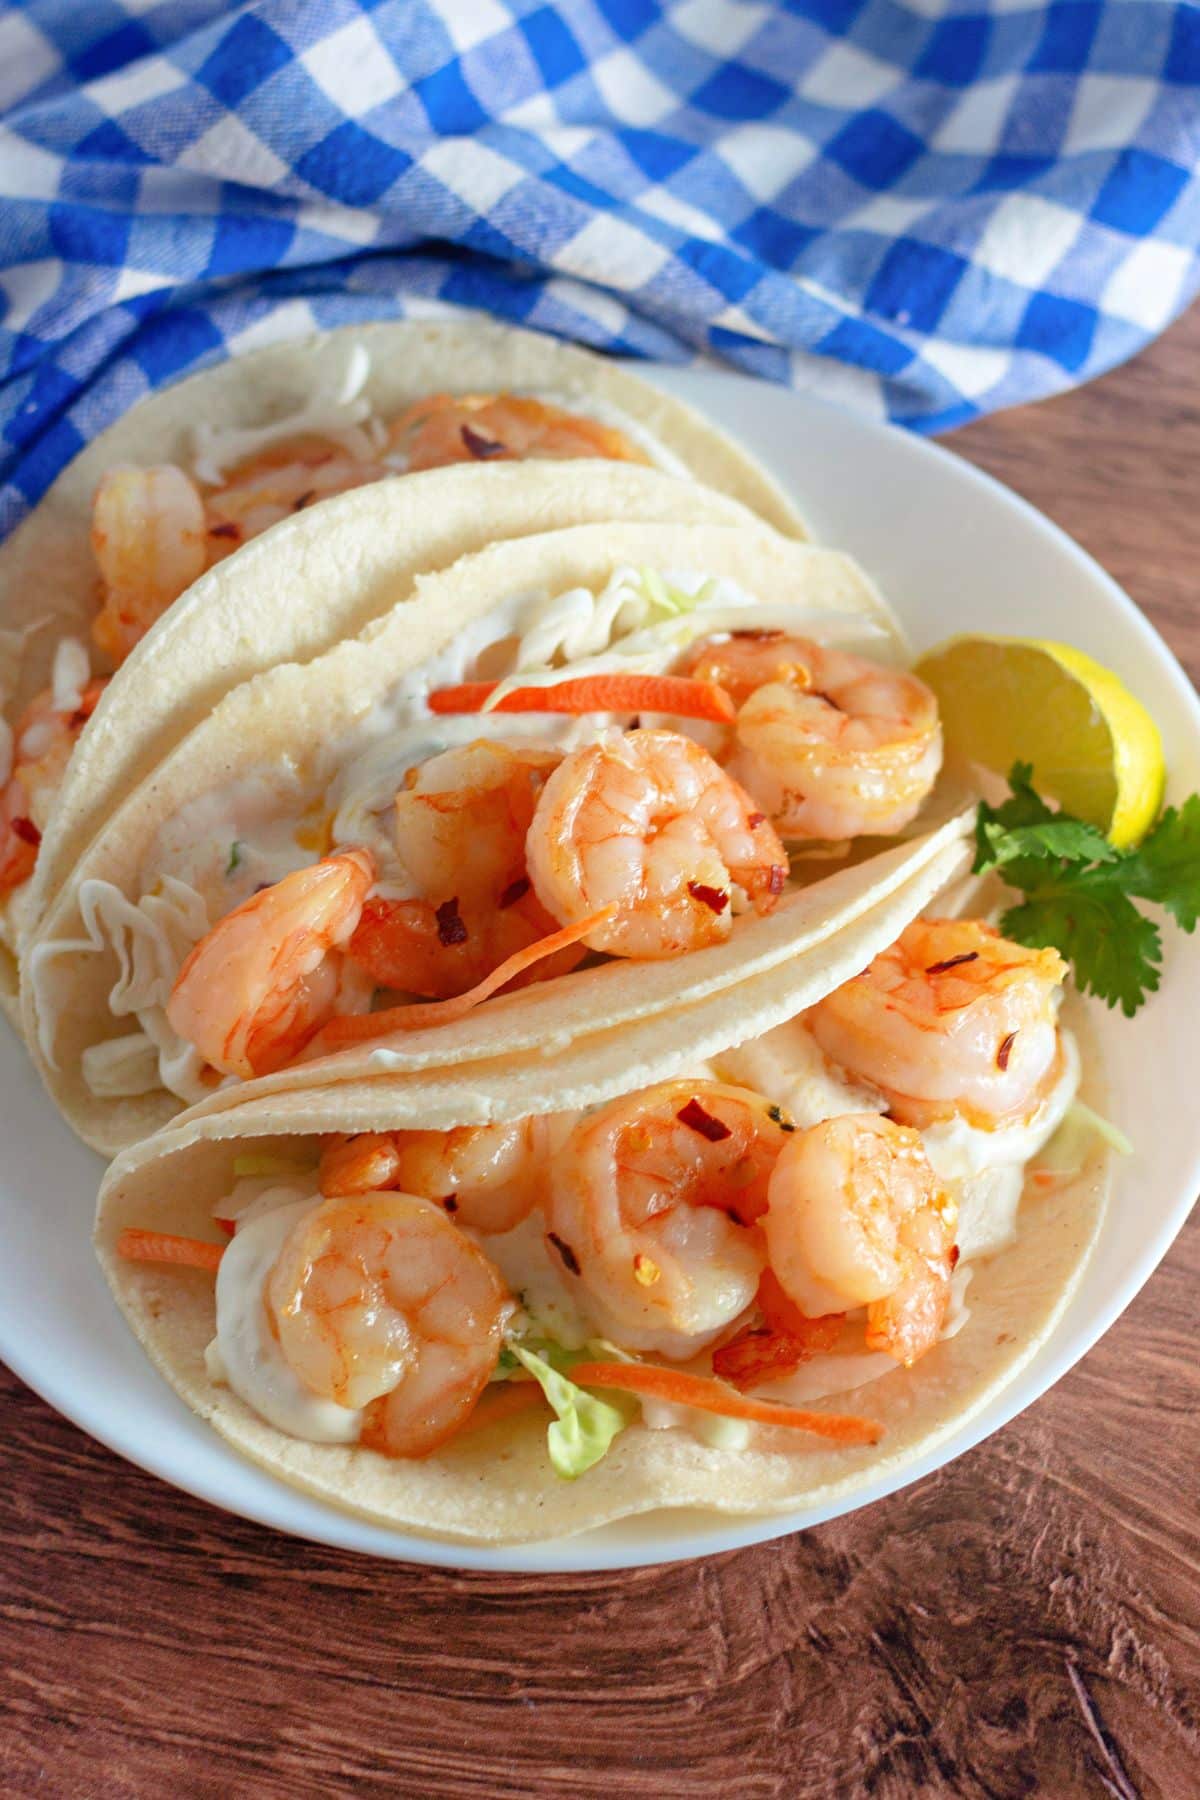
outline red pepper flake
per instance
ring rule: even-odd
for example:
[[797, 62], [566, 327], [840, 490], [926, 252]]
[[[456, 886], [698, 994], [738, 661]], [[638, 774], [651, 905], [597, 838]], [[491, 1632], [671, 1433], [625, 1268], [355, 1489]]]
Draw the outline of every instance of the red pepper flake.
[[292, 511], [297, 512], [303, 509], [312, 502], [316, 495], [316, 489], [306, 490], [293, 504]]
[[1005, 1071], [1008, 1066], [1012, 1049], [1018, 1032], [1014, 1031], [1008, 1034], [999, 1045], [996, 1056], [996, 1065], [1001, 1071]]
[[775, 896], [782, 893], [786, 884], [789, 872], [787, 865], [772, 865], [769, 871], [767, 885], [768, 892]]
[[442, 1197], [441, 1204], [446, 1212], [453, 1214], [458, 1211], [458, 1203], [456, 1194], [452, 1193]]
[[949, 1265], [952, 1271], [957, 1265], [960, 1258], [960, 1252], [959, 1248], [956, 1244], [951, 1246], [948, 1255]]
[[754, 811], [748, 817], [747, 823], [751, 829], [756, 829], [765, 822], [766, 814], [760, 811]]
[[813, 689], [808, 691], [808, 696], [822, 702], [836, 712], [841, 712], [843, 709], [827, 694], [822, 691]]
[[531, 883], [527, 877], [522, 877], [515, 880], [506, 887], [500, 896], [498, 903], [499, 909], [504, 910], [515, 904], [530, 891]]
[[209, 527], [208, 532], [209, 537], [225, 539], [239, 540], [242, 534], [240, 525], [233, 521], [225, 521]]
[[449, 947], [466, 942], [468, 937], [467, 927], [458, 910], [458, 898], [454, 897], [436, 907], [435, 912], [438, 938], [443, 947]]
[[234, 1236], [236, 1229], [236, 1221], [228, 1218], [216, 1218], [214, 1222], [230, 1237]]
[[10, 823], [13, 834], [22, 841], [36, 848], [40, 846], [42, 834], [34, 822], [28, 817], [21, 816], [12, 818]]
[[705, 904], [716, 914], [722, 913], [729, 903], [729, 893], [697, 882], [688, 882], [688, 892], [693, 898]]
[[731, 634], [732, 638], [763, 642], [780, 640], [785, 634], [781, 628], [768, 628], [750, 629], [734, 630]]
[[548, 1232], [547, 1237], [549, 1242], [557, 1252], [568, 1271], [575, 1276], [581, 1276], [581, 1269], [577, 1256], [571, 1247], [554, 1232]]
[[502, 442], [488, 438], [468, 424], [463, 424], [460, 429], [462, 442], [473, 458], [480, 460], [488, 460], [505, 454], [505, 447]]
[[70, 715], [68, 722], [69, 729], [73, 732], [81, 731], [83, 727], [88, 721], [91, 715], [90, 711], [85, 708], [81, 708]]
[[979, 952], [972, 951], [959, 954], [947, 959], [928, 966], [925, 971], [928, 975], [937, 975], [957, 967], [978, 960]]
[[676, 1114], [677, 1119], [687, 1127], [694, 1130], [711, 1142], [720, 1142], [732, 1136], [731, 1128], [708, 1112], [694, 1096]]

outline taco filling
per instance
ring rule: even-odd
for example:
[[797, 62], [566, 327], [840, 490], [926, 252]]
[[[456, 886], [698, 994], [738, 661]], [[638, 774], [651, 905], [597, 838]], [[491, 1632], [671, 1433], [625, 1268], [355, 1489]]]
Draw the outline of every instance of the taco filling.
[[[366, 1448], [392, 1459], [426, 1458], [463, 1435], [541, 1413], [550, 1465], [561, 1478], [583, 1476], [630, 1426], [681, 1431], [722, 1452], [743, 1452], [766, 1430], [773, 1445], [873, 1445], [886, 1433], [888, 1373], [917, 1367], [970, 1325], [972, 1272], [1014, 1242], [1058, 1173], [1026, 1174], [1072, 1108], [1079, 1080], [1079, 1052], [1057, 1017], [1065, 966], [1054, 950], [1026, 950], [981, 921], [922, 918], [858, 975], [790, 1023], [716, 1057], [709, 1066], [579, 1110], [442, 1130], [408, 1129], [297, 1139], [280, 1150], [234, 1157], [234, 1179], [215, 1201], [211, 1239], [184, 1238], [127, 1224], [113, 1246], [125, 1263], [184, 1264], [215, 1272], [215, 1331], [207, 1352], [208, 1376], [286, 1438]], [[821, 1404], [853, 1393], [850, 1411]]]
[[269, 527], [327, 498], [392, 476], [459, 463], [590, 457], [660, 466], [680, 466], [629, 419], [616, 426], [568, 410], [547, 398], [512, 393], [453, 395], [439, 392], [415, 402], [390, 421], [376, 416], [361, 391], [370, 367], [362, 349], [351, 357], [339, 393], [316, 397], [301, 413], [257, 429], [198, 427], [192, 466], [116, 467], [101, 480], [93, 501], [91, 539], [99, 577], [100, 607], [92, 638], [104, 656], [118, 666], [161, 615], [199, 576]]
[[[740, 582], [694, 572], [623, 566], [601, 586], [509, 598], [464, 626], [437, 652], [359, 705], [341, 732], [297, 734], [287, 755], [255, 763], [252, 746], [237, 774], [179, 804], [153, 834], [131, 890], [97, 878], [82, 881], [78, 903], [88, 938], [41, 942], [29, 958], [35, 992], [58, 956], [115, 948], [122, 966], [108, 1009], [137, 1028], [85, 1051], [83, 1073], [94, 1095], [137, 1095], [157, 1084], [192, 1102], [226, 1079], [247, 1080], [349, 1045], [455, 1018], [502, 987], [565, 975], [590, 956], [661, 962], [729, 941], [743, 915], [768, 915], [807, 867], [806, 850], [904, 830], [918, 814], [941, 767], [941, 736], [934, 697], [919, 679], [876, 658], [890, 649], [881, 615], [824, 611], [799, 601], [763, 604]], [[57, 1006], [44, 987], [38, 1035], [52, 1062]]]
[[[108, 677], [91, 673], [93, 650], [107, 669], [117, 669], [168, 608], [203, 574], [270, 527], [327, 498], [400, 474], [464, 463], [601, 458], [687, 474], [686, 465], [642, 424], [599, 396], [567, 405], [551, 393], [431, 393], [386, 419], [377, 414], [364, 391], [372, 368], [368, 351], [356, 344], [335, 383], [326, 382], [298, 412], [251, 428], [202, 423], [191, 432], [192, 459], [143, 467], [122, 463], [104, 472], [91, 500], [90, 536], [98, 610], [91, 624], [92, 651], [78, 635], [57, 644], [54, 680], [12, 723], [0, 722], [0, 903], [28, 881], [69, 752], [92, 708], [63, 704], [59, 662], [66, 657], [77, 690], [97, 698]], [[50, 722], [55, 735], [52, 758], [39, 747]], [[0, 682], [0, 698], [17, 684]]]

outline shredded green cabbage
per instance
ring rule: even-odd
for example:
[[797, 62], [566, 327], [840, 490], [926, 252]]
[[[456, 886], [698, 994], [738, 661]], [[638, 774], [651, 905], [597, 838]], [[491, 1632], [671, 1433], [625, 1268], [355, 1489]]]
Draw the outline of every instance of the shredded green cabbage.
[[1097, 1137], [1119, 1154], [1125, 1156], [1133, 1154], [1134, 1146], [1121, 1130], [1085, 1103], [1076, 1098], [1069, 1107], [1062, 1122], [1036, 1160], [1038, 1167], [1048, 1173], [1070, 1175], [1078, 1173], [1084, 1167], [1092, 1140]]
[[644, 565], [638, 572], [638, 585], [646, 600], [669, 617], [683, 616], [707, 602], [716, 591], [716, 581], [711, 578], [703, 583], [692, 595], [668, 582], [659, 570]]
[[688, 1427], [707, 1447], [727, 1451], [742, 1451], [748, 1446], [751, 1436], [751, 1425], [746, 1421], [689, 1408]]
[[252, 1178], [268, 1176], [293, 1176], [307, 1173], [306, 1166], [292, 1158], [268, 1152], [244, 1152], [234, 1157], [233, 1170], [235, 1178]]
[[[601, 1460], [618, 1434], [629, 1424], [637, 1410], [636, 1401], [625, 1407], [599, 1399], [570, 1380], [545, 1357], [513, 1341], [507, 1350], [538, 1382], [557, 1417], [547, 1430], [547, 1444], [552, 1466], [561, 1478], [573, 1481]], [[548, 1352], [567, 1365], [585, 1354], [558, 1351], [547, 1345]]]

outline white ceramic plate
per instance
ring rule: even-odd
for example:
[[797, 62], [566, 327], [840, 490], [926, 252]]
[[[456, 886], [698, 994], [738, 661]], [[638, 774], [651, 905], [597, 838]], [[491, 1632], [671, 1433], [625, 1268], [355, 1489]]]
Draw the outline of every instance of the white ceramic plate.
[[[830, 1507], [746, 1522], [661, 1512], [542, 1546], [492, 1549], [444, 1545], [365, 1523], [303, 1495], [240, 1459], [190, 1413], [153, 1371], [115, 1309], [90, 1249], [90, 1220], [101, 1164], [76, 1142], [52, 1110], [16, 1041], [0, 1025], [0, 1354], [21, 1377], [70, 1419], [122, 1455], [187, 1491], [249, 1518], [332, 1545], [415, 1562], [500, 1570], [583, 1571], [647, 1564], [718, 1552], [779, 1536], [862, 1506], [952, 1460], [1033, 1402], [1095, 1343], [1147, 1280], [1183, 1223], [1200, 1183], [1200, 1129], [1188, 1043], [1195, 1043], [1194, 996], [1200, 989], [1200, 940], [1168, 929], [1163, 989], [1132, 1023], [1096, 1009], [1111, 1094], [1110, 1113], [1135, 1141], [1137, 1157], [1121, 1169], [1112, 1207], [1078, 1293], [1048, 1343], [991, 1405], [928, 1455]], [[660, 371], [662, 385], [704, 409], [760, 455], [798, 496], [817, 540], [851, 551], [877, 579], [907, 625], [917, 652], [957, 630], [999, 630], [1064, 638], [1112, 665], [1152, 710], [1163, 732], [1176, 800], [1200, 787], [1200, 705], [1181, 669], [1137, 609], [1093, 561], [1032, 508], [946, 451], [888, 428], [846, 416], [808, 397], [716, 372]]]

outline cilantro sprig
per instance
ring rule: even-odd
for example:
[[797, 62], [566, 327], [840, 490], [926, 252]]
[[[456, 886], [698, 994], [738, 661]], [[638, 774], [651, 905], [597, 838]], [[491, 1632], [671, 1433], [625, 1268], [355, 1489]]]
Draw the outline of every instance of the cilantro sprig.
[[993, 869], [1026, 897], [1004, 914], [999, 925], [1006, 936], [1032, 947], [1055, 947], [1072, 963], [1077, 986], [1132, 1016], [1159, 984], [1163, 945], [1159, 927], [1134, 904], [1135, 898], [1160, 904], [1186, 932], [1194, 931], [1200, 911], [1200, 795], [1192, 795], [1180, 808], [1167, 808], [1138, 847], [1118, 851], [1096, 827], [1050, 808], [1033, 787], [1033, 766], [1016, 762], [1008, 778], [1012, 796], [997, 808], [982, 802], [977, 816], [975, 873]]

